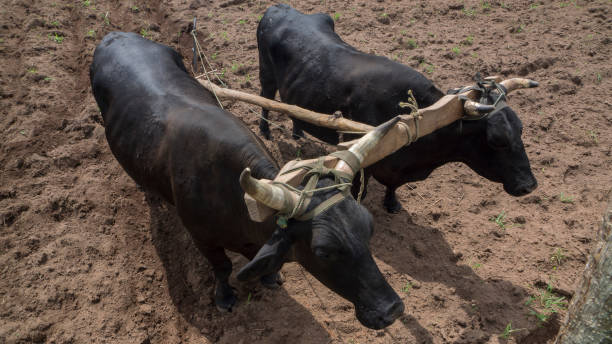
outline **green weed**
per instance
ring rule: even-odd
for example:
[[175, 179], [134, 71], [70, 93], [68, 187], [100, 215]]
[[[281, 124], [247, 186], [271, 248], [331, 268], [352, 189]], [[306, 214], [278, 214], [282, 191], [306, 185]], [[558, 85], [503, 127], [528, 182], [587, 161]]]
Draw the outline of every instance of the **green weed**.
[[52, 26], [59, 27], [60, 25], [59, 21], [56, 20], [52, 22], [51, 23]]
[[560, 201], [563, 203], [573, 203], [574, 201], [572, 196], [568, 196], [561, 192], [559, 196]]
[[338, 21], [341, 17], [341, 13], [337, 12], [335, 14], [334, 12], [333, 19], [334, 21]]
[[37, 73], [37, 69], [34, 67], [29, 67], [27, 70], [27, 72], [33, 74]]
[[597, 133], [596, 133], [592, 130], [588, 130], [587, 135], [588, 133], [589, 138], [596, 144], [598, 143], [598, 137]]
[[472, 45], [474, 40], [474, 37], [471, 35], [468, 36], [463, 40], [463, 44], [466, 45]]
[[551, 255], [550, 260], [556, 270], [556, 266], [560, 266], [567, 257], [564, 254], [563, 250], [560, 248], [556, 248]]
[[529, 9], [531, 10], [536, 9], [539, 5], [536, 3], [532, 3], [529, 5]]
[[228, 35], [229, 34], [225, 31], [224, 30], [221, 34], [221, 35], [225, 40], [229, 40]]
[[421, 62], [420, 66], [429, 74], [432, 74], [434, 72], [435, 68], [435, 66], [429, 63], [425, 62]]
[[470, 265], [473, 270], [476, 270], [480, 268], [481, 266], [482, 268], [482, 264], [477, 262], [475, 262]]
[[136, 13], [139, 12], [139, 7], [135, 5], [134, 5], [130, 8], [131, 10], [131, 11]]
[[475, 9], [471, 8], [464, 7], [462, 11], [466, 16], [474, 16], [476, 12]]
[[539, 311], [532, 308], [528, 314], [535, 316], [540, 322], [544, 322], [548, 321], [551, 315], [560, 311], [567, 308], [567, 302], [563, 296], [556, 296], [553, 292], [553, 288], [551, 283], [548, 283], [545, 291], [544, 289], [538, 296], [530, 296], [525, 305], [528, 306], [534, 305], [537, 300], [537, 305], [543, 310]]
[[150, 34], [147, 28], [142, 28], [140, 31], [140, 35], [144, 38], [148, 38], [149, 35], [150, 37]]
[[492, 217], [488, 220], [494, 222], [496, 225], [502, 229], [506, 229], [509, 228], [507, 223], [506, 216], [506, 212], [504, 211], [503, 210], [500, 214], [494, 217]]
[[43, 80], [48, 82], [53, 80], [53, 78], [48, 76], [46, 76]]
[[408, 46], [410, 49], [414, 49], [418, 47], [418, 46], [417, 42], [413, 39], [408, 39], [407, 42]]
[[508, 339], [512, 333], [517, 332], [524, 330], [525, 330], [524, 328], [520, 329], [514, 329], [512, 328], [512, 324], [510, 321], [504, 330], [503, 333], [499, 335], [499, 338]]
[[91, 1], [89, 0], [84, 0], [83, 2], [82, 0], [82, 5], [85, 7], [89, 7], [91, 5]]
[[48, 37], [56, 43], [61, 44], [63, 42], [64, 38], [64, 37], [55, 32], [53, 34], [49, 34]]
[[252, 293], [251, 295], [250, 291], [247, 297], [247, 300], [246, 305], [249, 305], [251, 301], [252, 297]]
[[214, 60], [218, 57], [218, 52], [214, 52], [211, 56], [211, 59]]
[[87, 37], [95, 38], [96, 34], [95, 30], [91, 29], [92, 30], [88, 30], [87, 33]]
[[460, 52], [460, 48], [457, 46], [456, 46], [452, 48], [451, 51], [456, 54], [459, 54]]
[[491, 9], [491, 4], [488, 2], [483, 1], [481, 4], [481, 7], [483, 11], [487, 11]]
[[406, 282], [405, 286], [402, 289], [403, 292], [406, 293], [410, 293], [410, 291], [411, 291], [413, 287], [411, 283], [410, 282]]
[[601, 83], [602, 79], [602, 77], [601, 73], [597, 73], [596, 75], [596, 79], [597, 83]]

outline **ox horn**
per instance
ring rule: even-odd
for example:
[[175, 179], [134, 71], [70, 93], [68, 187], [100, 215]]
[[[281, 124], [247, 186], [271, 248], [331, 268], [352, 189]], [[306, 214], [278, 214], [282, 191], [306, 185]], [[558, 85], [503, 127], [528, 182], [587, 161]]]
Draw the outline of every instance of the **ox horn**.
[[467, 99], [464, 103], [464, 110], [467, 115], [475, 116], [479, 116], [483, 114], [488, 113], [494, 110], [495, 110], [495, 106], [482, 104], [474, 101], [468, 100]]
[[535, 81], [529, 79], [521, 78], [510, 78], [512, 79], [507, 79], [499, 83], [505, 87], [507, 91], [506, 93], [509, 93], [515, 90], [523, 88], [531, 88], [538, 87], [539, 83]]
[[281, 187], [258, 180], [252, 177], [250, 168], [245, 168], [240, 176], [240, 184], [243, 190], [255, 200], [273, 209], [283, 212], [291, 212], [296, 204], [297, 196], [288, 191], [286, 193]]
[[[401, 118], [397, 116], [392, 119], [380, 125], [373, 130], [370, 131], [351, 146], [348, 150], [354, 154], [358, 161], [359, 166], [355, 166], [358, 170], [369, 152], [377, 146], [380, 141], [395, 125]], [[354, 171], [345, 161], [341, 160], [336, 164], [335, 169], [347, 172], [353, 175], [358, 171]]]

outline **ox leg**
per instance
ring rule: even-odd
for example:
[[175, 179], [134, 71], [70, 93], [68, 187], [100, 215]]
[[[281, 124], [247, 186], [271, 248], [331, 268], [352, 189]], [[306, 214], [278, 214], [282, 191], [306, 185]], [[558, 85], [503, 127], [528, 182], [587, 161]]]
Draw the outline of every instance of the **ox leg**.
[[299, 122], [298, 121], [292, 120], [293, 124], [293, 131], [292, 136], [294, 140], [298, 140], [303, 137], [304, 133], [303, 134], [303, 130]]
[[[263, 74], [260, 69], [260, 76], [261, 90], [260, 95], [268, 99], [274, 100], [276, 93], [277, 89], [276, 84], [273, 78], [268, 78], [261, 74]], [[270, 139], [270, 131], [268, 121], [267, 123], [268, 118], [269, 110], [262, 108], [262, 117], [259, 121], [259, 126], [260, 132], [265, 139]]]
[[386, 192], [384, 200], [383, 205], [387, 212], [392, 213], [398, 213], [402, 208], [401, 204], [397, 199], [396, 195], [396, 191], [397, 187], [391, 187], [387, 186]]
[[265, 275], [260, 278], [260, 283], [265, 287], [271, 289], [277, 289], [283, 282], [282, 280], [279, 272], [276, 272], [271, 274]]
[[214, 300], [218, 309], [223, 312], [231, 312], [232, 308], [236, 301], [236, 296], [232, 288], [229, 283], [229, 277], [232, 271], [232, 264], [222, 247], [215, 247], [213, 248], [208, 248], [204, 250], [204, 254], [212, 266], [214, 271], [216, 281], [214, 295]]

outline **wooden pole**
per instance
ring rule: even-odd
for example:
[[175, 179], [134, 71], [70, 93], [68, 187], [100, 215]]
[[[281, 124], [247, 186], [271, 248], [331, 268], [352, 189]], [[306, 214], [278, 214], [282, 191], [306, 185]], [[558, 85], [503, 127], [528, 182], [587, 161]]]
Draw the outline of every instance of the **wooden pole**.
[[365, 133], [375, 128], [373, 126], [362, 123], [353, 121], [340, 117], [335, 117], [331, 115], [319, 113], [304, 109], [294, 105], [290, 105], [247, 93], [220, 87], [206, 80], [198, 80], [204, 87], [215, 94], [221, 99], [235, 99], [259, 106], [270, 110], [280, 112], [315, 125], [329, 128], [341, 131], [345, 131], [361, 133]]

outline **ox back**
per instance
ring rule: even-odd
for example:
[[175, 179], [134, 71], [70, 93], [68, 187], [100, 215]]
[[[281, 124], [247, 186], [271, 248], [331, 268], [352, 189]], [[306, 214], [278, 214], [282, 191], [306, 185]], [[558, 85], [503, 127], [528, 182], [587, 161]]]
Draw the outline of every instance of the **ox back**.
[[[269, 8], [260, 22], [257, 32], [260, 66], [261, 95], [272, 100], [278, 90], [282, 101], [323, 113], [333, 113], [340, 110], [345, 118], [373, 125], [378, 125], [399, 114], [407, 113], [398, 103], [407, 100], [407, 90], [412, 90], [420, 109], [432, 105], [444, 95], [431, 81], [413, 69], [383, 57], [363, 53], [348, 45], [335, 33], [333, 20], [326, 14], [305, 15], [286, 5], [277, 5]], [[516, 196], [526, 194], [537, 187], [520, 136], [522, 126], [516, 114], [508, 107], [492, 117], [477, 121], [456, 122], [420, 139], [366, 169], [366, 177], [372, 176], [387, 187], [384, 204], [388, 211], [395, 212], [402, 208], [395, 196], [396, 188], [408, 182], [423, 180], [436, 168], [448, 162], [457, 161], [465, 163], [481, 175], [493, 181], [503, 183], [505, 191]], [[302, 129], [331, 144], [338, 144], [338, 135], [332, 130], [315, 126], [299, 120], [294, 120], [294, 135], [301, 135]], [[263, 135], [269, 139], [269, 129], [266, 121], [260, 121], [260, 128]], [[492, 137], [503, 138], [492, 145]], [[268, 114], [265, 109], [262, 114], [266, 119]]]
[[251, 257], [271, 234], [273, 225], [250, 222], [243, 199], [243, 192], [238, 182], [241, 171], [248, 166], [258, 178], [273, 179], [278, 172], [277, 166], [258, 138], [235, 117], [219, 108], [213, 96], [187, 73], [179, 55], [173, 49], [152, 42], [132, 33], [111, 33], [104, 38], [96, 50], [90, 72], [93, 92], [102, 112], [108, 142], [112, 152], [125, 170], [139, 185], [158, 193], [170, 203], [175, 205], [185, 226], [191, 229], [191, 233], [199, 246], [205, 246], [212, 242]]

